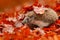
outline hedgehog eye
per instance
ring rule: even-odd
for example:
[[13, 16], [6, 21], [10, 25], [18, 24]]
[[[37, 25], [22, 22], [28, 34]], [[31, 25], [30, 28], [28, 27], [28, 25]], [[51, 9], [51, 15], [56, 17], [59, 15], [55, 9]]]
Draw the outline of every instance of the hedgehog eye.
[[48, 10], [45, 10], [46, 13]]

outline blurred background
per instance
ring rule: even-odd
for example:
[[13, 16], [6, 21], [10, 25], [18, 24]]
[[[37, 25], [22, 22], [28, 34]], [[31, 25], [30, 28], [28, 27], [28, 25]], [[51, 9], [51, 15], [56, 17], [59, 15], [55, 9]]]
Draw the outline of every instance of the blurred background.
[[0, 0], [0, 10], [2, 10], [6, 8], [10, 8], [14, 6], [21, 5], [21, 6], [27, 4], [34, 4], [32, 3], [36, 0]]
[[[0, 0], [0, 10], [2, 10], [6, 8], [10, 8], [17, 5], [23, 6], [24, 5], [31, 5], [36, 1], [34, 0]], [[39, 3], [44, 5], [48, 5], [53, 8], [56, 6], [56, 3], [60, 3], [60, 0], [39, 0]]]

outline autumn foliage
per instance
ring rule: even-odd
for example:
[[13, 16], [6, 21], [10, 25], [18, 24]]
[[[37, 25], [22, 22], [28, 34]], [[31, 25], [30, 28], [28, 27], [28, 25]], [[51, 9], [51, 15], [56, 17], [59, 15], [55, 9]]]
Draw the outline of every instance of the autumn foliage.
[[[60, 40], [60, 19], [57, 20], [54, 24], [50, 25], [48, 28], [43, 28], [44, 31], [45, 31], [46, 34], [42, 36], [42, 35], [41, 36], [38, 30], [31, 30], [28, 25], [25, 24], [25, 25], [22, 26], [16, 27], [14, 25], [17, 19], [18, 20], [18, 16], [20, 15], [20, 13], [24, 13], [31, 10], [34, 10], [32, 8], [33, 5], [32, 6], [25, 6], [24, 7], [20, 9], [20, 6], [16, 6], [10, 9], [6, 9], [6, 10], [4, 10], [3, 12], [0, 12], [0, 40]], [[60, 4], [58, 5], [54, 9], [57, 12], [59, 11], [60, 12]], [[40, 4], [38, 4], [38, 2], [36, 2], [34, 3], [35, 6], [41, 6]], [[17, 18], [14, 20], [13, 19], [5, 20], [10, 17], [10, 18]], [[45, 5], [45, 7], [50, 7], [48, 5]], [[19, 21], [22, 21], [23, 19], [20, 19]], [[51, 1], [50, 4], [51, 4]], [[11, 20], [9, 21], [9, 20]], [[38, 4], [38, 5], [37, 4]], [[50, 6], [51, 6], [51, 5]], [[57, 13], [58, 14], [58, 13]], [[60, 15], [60, 14], [59, 14]], [[10, 28], [11, 28], [11, 29]], [[10, 29], [10, 30], [9, 29]]]

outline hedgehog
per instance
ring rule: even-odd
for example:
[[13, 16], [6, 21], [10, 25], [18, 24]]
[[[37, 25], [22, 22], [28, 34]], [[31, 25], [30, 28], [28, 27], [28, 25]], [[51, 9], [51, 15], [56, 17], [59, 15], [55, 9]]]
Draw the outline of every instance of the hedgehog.
[[58, 20], [58, 16], [56, 12], [52, 9], [50, 8], [46, 8], [44, 11], [44, 13], [39, 15], [40, 14], [36, 14], [32, 9], [32, 11], [28, 11], [25, 15], [25, 17], [23, 21], [21, 22], [24, 24], [30, 25], [28, 26], [32, 29], [37, 28], [41, 28], [41, 29], [45, 27], [47, 27], [52, 24], [57, 20]]

